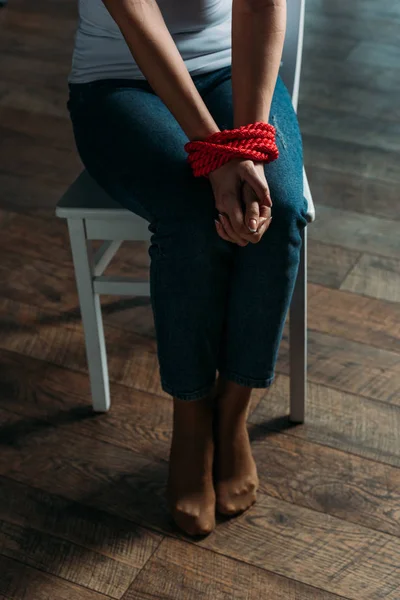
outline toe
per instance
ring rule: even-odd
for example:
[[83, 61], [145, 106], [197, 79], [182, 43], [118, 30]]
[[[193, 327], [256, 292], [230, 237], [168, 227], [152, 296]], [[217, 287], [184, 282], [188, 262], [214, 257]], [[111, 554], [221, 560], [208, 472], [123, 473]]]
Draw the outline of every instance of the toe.
[[205, 514], [197, 507], [192, 507], [189, 509], [184, 510], [176, 508], [173, 512], [174, 521], [178, 526], [181, 529], [186, 533], [193, 536], [198, 535], [206, 535], [212, 532], [215, 527], [215, 514], [211, 515]]

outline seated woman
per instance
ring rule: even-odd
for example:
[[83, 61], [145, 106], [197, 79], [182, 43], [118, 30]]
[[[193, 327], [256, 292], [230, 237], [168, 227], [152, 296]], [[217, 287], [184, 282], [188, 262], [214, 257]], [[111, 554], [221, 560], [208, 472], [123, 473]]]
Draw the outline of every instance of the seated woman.
[[[254, 504], [259, 482], [249, 440], [246, 422], [252, 388], [268, 388], [274, 380], [277, 355], [299, 265], [302, 229], [307, 225], [307, 202], [303, 196], [302, 145], [297, 119], [287, 90], [278, 74], [285, 34], [286, 0], [80, 0], [80, 14], [69, 81], [69, 109], [79, 156], [92, 177], [121, 205], [148, 220], [152, 235], [149, 249], [151, 301], [155, 324], [161, 386], [173, 399], [173, 428], [167, 491], [168, 504], [175, 523], [190, 535], [207, 534], [215, 528], [215, 512], [234, 516]], [[196, 176], [189, 160], [188, 142], [205, 142], [216, 133], [257, 124], [272, 124], [279, 157], [271, 161], [234, 154], [203, 176]]]

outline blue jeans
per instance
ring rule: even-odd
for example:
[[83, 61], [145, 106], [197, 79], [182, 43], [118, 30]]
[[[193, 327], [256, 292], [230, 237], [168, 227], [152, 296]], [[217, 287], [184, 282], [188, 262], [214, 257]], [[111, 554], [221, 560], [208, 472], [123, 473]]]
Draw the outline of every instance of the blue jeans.
[[[278, 351], [299, 265], [302, 229], [307, 225], [307, 202], [303, 195], [303, 161], [301, 136], [289, 94], [282, 81], [278, 77], [269, 120], [277, 129], [278, 160], [265, 165], [265, 174], [271, 191], [273, 220], [259, 242], [242, 247], [219, 238], [213, 221], [217, 214], [212, 188], [208, 178], [194, 178], [184, 146], [188, 138], [172, 114], [146, 80], [107, 79], [81, 84], [69, 84], [70, 93], [68, 104], [77, 148], [82, 161], [91, 176], [121, 205], [146, 219], [152, 234], [149, 248], [151, 304], [154, 318], [161, 385], [164, 391], [181, 400], [195, 400], [206, 396], [213, 389], [217, 371], [225, 378], [245, 386], [265, 389], [273, 382]], [[230, 66], [191, 77], [220, 130], [233, 128], [231, 70]]]

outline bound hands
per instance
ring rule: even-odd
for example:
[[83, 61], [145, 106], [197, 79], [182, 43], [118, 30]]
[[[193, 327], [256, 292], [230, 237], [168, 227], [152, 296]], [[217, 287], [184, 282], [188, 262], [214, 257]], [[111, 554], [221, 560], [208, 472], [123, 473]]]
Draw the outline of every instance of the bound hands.
[[[215, 221], [218, 234], [225, 240], [245, 246], [249, 243], [258, 243], [268, 228], [272, 219], [271, 214], [272, 203], [268, 186], [264, 172], [264, 163], [256, 162], [246, 159], [233, 159], [210, 173], [209, 177], [213, 190], [220, 221]], [[257, 229], [253, 233], [251, 229]]]

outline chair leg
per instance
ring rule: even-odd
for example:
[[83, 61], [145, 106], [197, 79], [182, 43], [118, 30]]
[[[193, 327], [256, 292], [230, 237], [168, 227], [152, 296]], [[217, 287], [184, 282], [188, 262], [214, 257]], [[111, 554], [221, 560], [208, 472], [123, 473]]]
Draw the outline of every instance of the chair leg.
[[302, 243], [299, 268], [290, 308], [289, 336], [290, 344], [289, 348], [290, 362], [290, 412], [289, 421], [297, 423], [304, 423], [305, 417], [305, 403], [307, 391], [307, 226], [302, 229]]
[[100, 296], [94, 292], [93, 283], [93, 259], [90, 244], [86, 237], [85, 223], [83, 219], [68, 219], [68, 225], [77, 286], [86, 345], [86, 352], [91, 388], [93, 409], [97, 412], [106, 412], [110, 407], [110, 398], [107, 359], [103, 325], [101, 311]]

